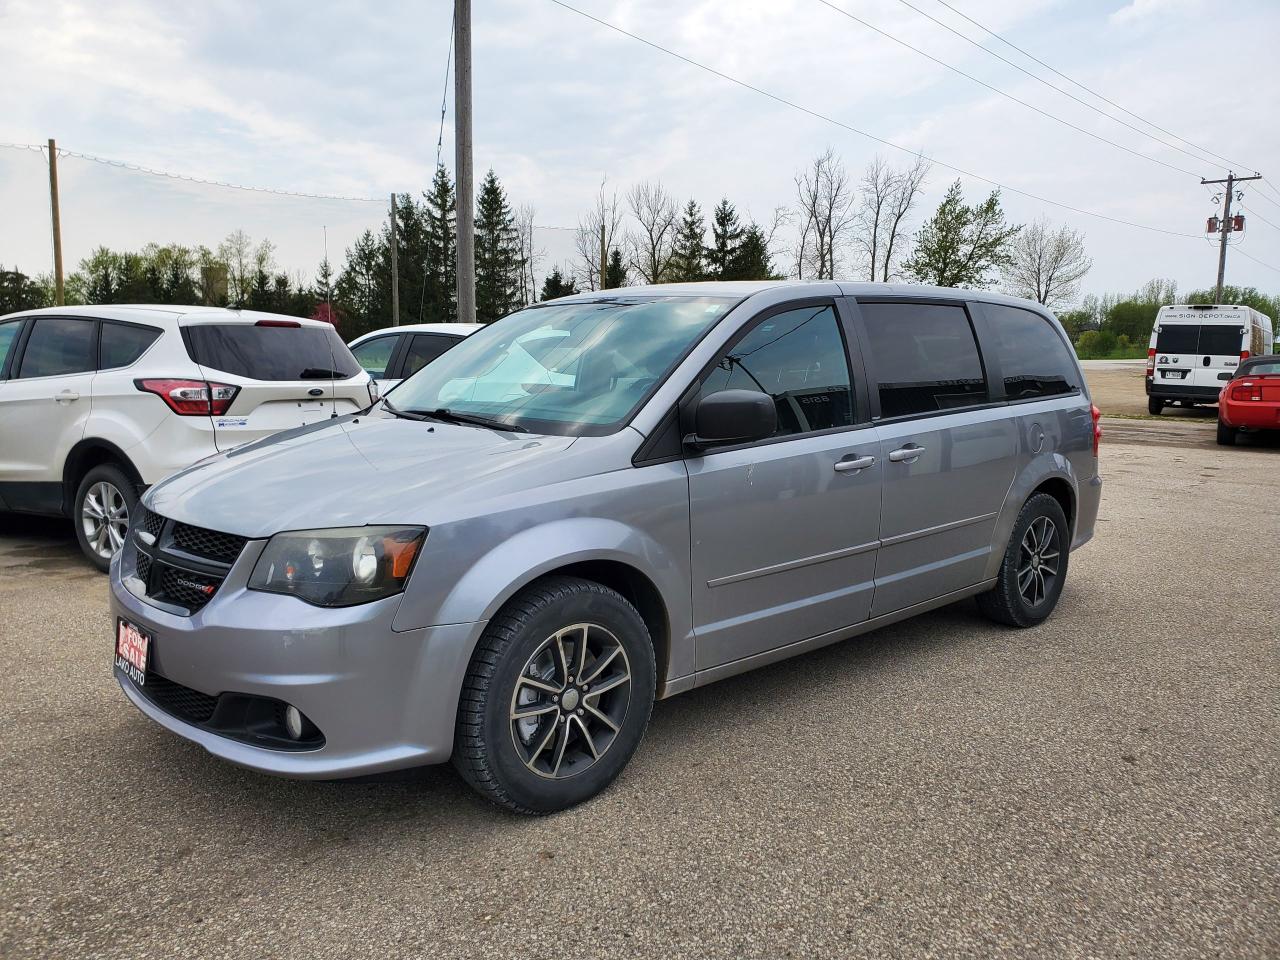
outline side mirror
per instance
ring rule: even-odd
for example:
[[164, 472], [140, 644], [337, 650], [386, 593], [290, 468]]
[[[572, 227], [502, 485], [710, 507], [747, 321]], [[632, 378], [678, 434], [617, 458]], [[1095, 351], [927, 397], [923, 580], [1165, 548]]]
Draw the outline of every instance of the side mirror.
[[751, 442], [772, 436], [777, 431], [777, 413], [773, 398], [763, 393], [747, 390], [723, 390], [702, 397], [694, 412], [695, 433], [684, 439], [685, 444], [695, 449], [703, 449], [708, 446]]

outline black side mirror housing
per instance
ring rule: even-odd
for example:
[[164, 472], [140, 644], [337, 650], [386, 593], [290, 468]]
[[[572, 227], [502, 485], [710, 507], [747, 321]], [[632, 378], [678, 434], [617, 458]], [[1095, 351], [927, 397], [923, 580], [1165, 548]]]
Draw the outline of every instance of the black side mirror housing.
[[723, 390], [701, 397], [694, 412], [694, 433], [684, 439], [685, 444], [694, 449], [704, 449], [710, 446], [752, 442], [772, 436], [777, 431], [777, 412], [773, 399], [764, 393], [748, 390]]

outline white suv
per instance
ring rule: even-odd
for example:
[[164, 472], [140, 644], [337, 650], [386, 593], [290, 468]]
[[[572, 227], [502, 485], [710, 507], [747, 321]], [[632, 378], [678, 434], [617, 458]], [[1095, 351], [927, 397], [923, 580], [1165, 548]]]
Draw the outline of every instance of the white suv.
[[143, 488], [207, 456], [277, 432], [356, 412], [376, 400], [376, 388], [331, 325], [319, 321], [219, 308], [149, 306], [46, 308], [0, 317], [0, 510], [71, 517], [84, 554], [103, 571], [127, 534], [129, 516]]

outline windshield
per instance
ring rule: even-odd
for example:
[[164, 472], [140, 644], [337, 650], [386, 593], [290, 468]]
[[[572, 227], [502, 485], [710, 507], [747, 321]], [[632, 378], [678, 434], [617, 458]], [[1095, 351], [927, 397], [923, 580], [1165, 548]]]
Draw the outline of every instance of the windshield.
[[618, 430], [696, 341], [730, 309], [737, 299], [714, 297], [620, 297], [616, 299], [544, 305], [528, 308], [476, 332], [399, 386], [391, 398], [397, 409], [425, 414], [439, 409], [501, 421], [533, 432], [567, 435], [603, 435]]

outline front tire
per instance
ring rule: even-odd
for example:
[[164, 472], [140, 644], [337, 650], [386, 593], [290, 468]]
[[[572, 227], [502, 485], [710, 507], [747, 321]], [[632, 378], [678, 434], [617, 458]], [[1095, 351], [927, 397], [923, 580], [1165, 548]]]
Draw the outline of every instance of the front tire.
[[1153, 397], [1148, 397], [1148, 409], [1150, 415], [1157, 416], [1161, 414], [1165, 404], [1163, 400]]
[[1235, 446], [1238, 433], [1238, 429], [1227, 426], [1220, 418], [1217, 423], [1217, 444], [1225, 446]]
[[992, 621], [1022, 628], [1038, 625], [1052, 613], [1063, 589], [1069, 560], [1070, 532], [1062, 507], [1054, 497], [1038, 492], [1025, 503], [1015, 523], [994, 588], [976, 597], [980, 611]]
[[553, 577], [531, 585], [511, 600], [489, 624], [472, 657], [461, 691], [453, 755], [454, 766], [473, 788], [494, 803], [521, 814], [545, 814], [565, 809], [601, 793], [619, 774], [640, 743], [654, 703], [656, 668], [653, 645], [643, 618], [623, 596], [600, 584], [576, 578]]
[[79, 545], [86, 558], [100, 571], [106, 572], [115, 553], [120, 549], [128, 532], [130, 516], [135, 512], [138, 499], [138, 491], [132, 480], [118, 467], [112, 464], [101, 464], [88, 471], [79, 485], [72, 507], [72, 517]]

